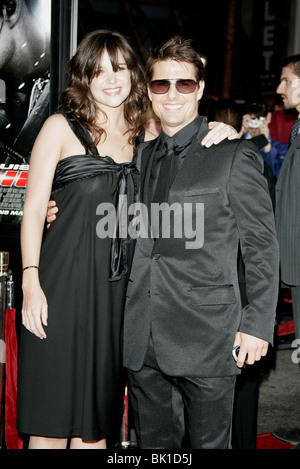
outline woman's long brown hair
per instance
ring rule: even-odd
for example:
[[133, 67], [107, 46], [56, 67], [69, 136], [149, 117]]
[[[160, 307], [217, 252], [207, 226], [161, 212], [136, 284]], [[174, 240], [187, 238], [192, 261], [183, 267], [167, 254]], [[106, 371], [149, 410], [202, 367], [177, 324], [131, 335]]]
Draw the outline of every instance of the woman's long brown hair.
[[[67, 64], [68, 84], [67, 88], [61, 92], [60, 103], [64, 111], [71, 111], [81, 122], [88, 130], [93, 140], [93, 144], [97, 146], [105, 130], [96, 123], [97, 109], [90, 92], [89, 86], [93, 78], [98, 74], [100, 58], [105, 50], [108, 52], [114, 72], [118, 70], [118, 51], [122, 54], [124, 58], [131, 77], [131, 91], [124, 104], [124, 117], [129, 126], [128, 135], [128, 142], [133, 146], [136, 137], [140, 134], [143, 128], [145, 111], [147, 104], [147, 97], [145, 94], [143, 86], [143, 73], [136, 55], [126, 39], [120, 33], [107, 30], [97, 30], [85, 36], [79, 45], [75, 55]], [[103, 116], [106, 118], [104, 111]]]

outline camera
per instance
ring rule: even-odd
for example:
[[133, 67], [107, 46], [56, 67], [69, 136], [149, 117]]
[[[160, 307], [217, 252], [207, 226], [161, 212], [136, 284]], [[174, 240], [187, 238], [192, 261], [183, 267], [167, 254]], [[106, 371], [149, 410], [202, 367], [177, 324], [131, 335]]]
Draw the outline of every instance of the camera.
[[249, 125], [250, 128], [258, 128], [263, 124], [264, 118], [265, 117], [261, 117], [259, 118], [254, 118], [250, 120]]

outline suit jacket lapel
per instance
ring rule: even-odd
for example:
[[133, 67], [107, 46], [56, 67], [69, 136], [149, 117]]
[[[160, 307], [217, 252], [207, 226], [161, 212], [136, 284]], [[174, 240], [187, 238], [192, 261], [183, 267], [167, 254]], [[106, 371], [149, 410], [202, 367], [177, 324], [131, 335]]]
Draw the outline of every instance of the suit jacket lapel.
[[[148, 189], [149, 181], [151, 173], [152, 164], [155, 152], [159, 142], [159, 136], [158, 138], [149, 142], [145, 142], [139, 145], [138, 149], [137, 158], [137, 167], [140, 172], [140, 184], [139, 201], [148, 207]], [[148, 238], [144, 238], [142, 243], [140, 243], [148, 249], [153, 247], [154, 241], [150, 234], [151, 225], [150, 227], [149, 216], [145, 222], [145, 223], [149, 223]]]
[[179, 193], [177, 192], [181, 190], [184, 193], [186, 189], [190, 186], [191, 181], [197, 174], [195, 172], [199, 166], [199, 162], [203, 155], [203, 147], [201, 143], [205, 135], [209, 132], [208, 125], [205, 119], [203, 118], [196, 138], [193, 142], [180, 168], [172, 186], [170, 190], [168, 201], [172, 203], [172, 198], [173, 192]]
[[147, 192], [152, 165], [153, 158], [159, 141], [159, 138], [156, 139], [149, 142], [145, 142], [139, 145], [138, 149], [137, 160], [137, 167], [140, 172], [140, 202], [147, 203]]

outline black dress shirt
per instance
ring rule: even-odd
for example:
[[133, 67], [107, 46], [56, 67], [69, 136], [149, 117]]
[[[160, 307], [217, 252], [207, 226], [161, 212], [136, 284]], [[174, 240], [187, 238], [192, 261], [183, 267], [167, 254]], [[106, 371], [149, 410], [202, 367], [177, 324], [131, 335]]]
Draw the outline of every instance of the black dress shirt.
[[159, 137], [160, 141], [157, 147], [157, 150], [154, 155], [148, 189], [148, 201], [149, 205], [152, 203], [160, 173], [162, 162], [167, 152], [165, 144], [166, 140], [173, 140], [174, 149], [168, 181], [165, 181], [166, 188], [165, 195], [165, 200], [161, 200], [160, 202], [165, 202], [168, 196], [169, 190], [173, 183], [193, 140], [199, 129], [200, 123], [200, 118], [198, 115], [195, 120], [177, 132], [174, 136], [170, 137], [162, 130]]

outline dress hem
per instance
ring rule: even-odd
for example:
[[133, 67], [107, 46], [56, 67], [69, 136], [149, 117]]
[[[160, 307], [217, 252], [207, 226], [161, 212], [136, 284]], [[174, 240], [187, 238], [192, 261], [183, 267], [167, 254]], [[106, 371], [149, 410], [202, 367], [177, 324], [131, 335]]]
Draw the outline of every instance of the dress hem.
[[112, 434], [114, 433], [113, 430], [108, 430], [98, 431], [92, 434], [85, 434], [78, 430], [74, 429], [68, 431], [45, 429], [40, 431], [36, 427], [35, 430], [19, 426], [18, 431], [20, 433], [26, 435], [34, 436], [46, 438], [62, 438], [70, 439], [68, 438], [78, 437], [85, 441], [99, 441], [103, 439], [110, 439]]

